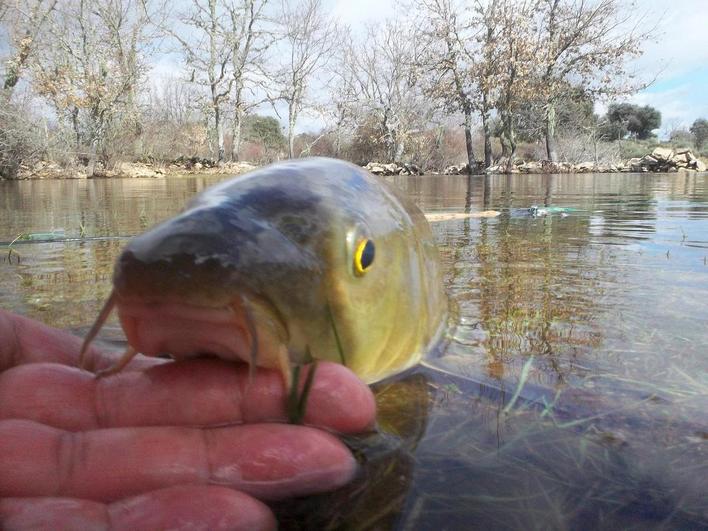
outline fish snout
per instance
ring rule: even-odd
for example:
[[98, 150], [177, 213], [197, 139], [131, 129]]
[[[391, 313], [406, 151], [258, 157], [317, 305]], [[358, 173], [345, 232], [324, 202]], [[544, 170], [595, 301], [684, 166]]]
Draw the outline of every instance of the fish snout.
[[178, 301], [207, 306], [223, 306], [229, 303], [233, 296], [228, 288], [232, 283], [237, 274], [234, 268], [225, 263], [217, 257], [200, 258], [188, 253], [181, 253], [165, 256], [153, 261], [142, 260], [128, 247], [118, 258], [114, 271], [114, 288], [118, 297], [124, 299], [154, 299]]

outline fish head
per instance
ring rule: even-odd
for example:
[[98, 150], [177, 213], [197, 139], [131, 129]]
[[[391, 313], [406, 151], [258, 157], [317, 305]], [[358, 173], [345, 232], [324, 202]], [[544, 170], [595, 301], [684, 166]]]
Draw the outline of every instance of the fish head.
[[119, 315], [130, 346], [148, 355], [167, 353], [177, 358], [206, 354], [282, 369], [282, 351], [293, 365], [323, 358], [345, 364], [366, 381], [374, 381], [415, 363], [437, 334], [445, 311], [437, 253], [427, 222], [421, 212], [387, 184], [354, 165], [329, 159], [306, 159], [278, 164], [216, 185], [190, 202], [182, 213], [131, 240], [115, 263], [114, 292]]

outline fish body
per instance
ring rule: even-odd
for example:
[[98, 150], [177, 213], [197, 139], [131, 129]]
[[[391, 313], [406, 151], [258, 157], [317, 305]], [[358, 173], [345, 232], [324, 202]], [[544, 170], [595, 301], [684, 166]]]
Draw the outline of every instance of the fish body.
[[153, 355], [164, 353], [181, 358], [210, 353], [225, 359], [239, 359], [259, 366], [283, 369], [283, 355], [291, 366], [315, 360], [331, 360], [345, 364], [367, 382], [373, 382], [416, 364], [442, 336], [447, 310], [437, 249], [425, 216], [407, 197], [379, 178], [352, 164], [332, 159], [316, 158], [285, 161], [215, 185], [194, 198], [181, 213], [131, 240], [117, 259], [111, 303], [115, 305], [132, 351]]

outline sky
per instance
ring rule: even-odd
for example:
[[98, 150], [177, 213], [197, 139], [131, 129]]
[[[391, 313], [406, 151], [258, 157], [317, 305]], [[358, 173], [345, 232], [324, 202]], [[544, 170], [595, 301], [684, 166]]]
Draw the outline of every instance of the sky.
[[[630, 67], [648, 80], [656, 78], [655, 82], [646, 89], [626, 99], [633, 103], [655, 107], [662, 112], [661, 136], [667, 136], [671, 129], [690, 126], [696, 118], [708, 118], [708, 0], [634, 0], [638, 12], [645, 14], [644, 22], [648, 28], [656, 24], [656, 42], [647, 42], [644, 48], [645, 52], [641, 58], [632, 62]], [[355, 26], [396, 14], [393, 0], [328, 0], [327, 2], [335, 16], [351, 26]], [[595, 110], [602, 113], [607, 107], [601, 102]]]
[[[654, 41], [646, 42], [643, 56], [629, 64], [629, 69], [638, 73], [643, 80], [655, 80], [649, 87], [623, 101], [655, 107], [662, 113], [662, 127], [658, 131], [660, 138], [666, 138], [673, 129], [690, 127], [694, 120], [701, 117], [708, 119], [708, 0], [623, 0], [635, 5], [638, 13], [645, 15], [641, 23], [648, 27], [656, 25]], [[396, 17], [395, 0], [324, 0], [324, 4], [334, 18], [355, 29], [374, 22]], [[317, 116], [303, 113], [296, 128], [296, 132], [315, 131], [322, 127], [323, 123]], [[164, 57], [154, 68], [158, 76], [175, 75], [177, 56]], [[596, 113], [605, 114], [607, 102], [596, 103]], [[273, 114], [272, 110], [263, 107], [259, 112]]]
[[657, 42], [647, 43], [644, 54], [635, 64], [643, 71], [657, 76], [656, 80], [651, 86], [630, 98], [632, 102], [657, 108], [662, 112], [662, 132], [666, 133], [672, 128], [689, 127], [697, 117], [708, 118], [708, 0], [638, 0], [638, 6], [651, 12], [658, 23], [658, 34]]

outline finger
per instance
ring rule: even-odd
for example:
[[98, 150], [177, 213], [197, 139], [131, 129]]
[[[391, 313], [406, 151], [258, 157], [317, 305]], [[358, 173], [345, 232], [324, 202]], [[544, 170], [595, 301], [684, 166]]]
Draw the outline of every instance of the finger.
[[[214, 359], [199, 359], [161, 365], [142, 371], [129, 372], [97, 380], [89, 373], [57, 364], [33, 364], [16, 367], [0, 374], [0, 419], [25, 418], [66, 430], [76, 431], [107, 427], [138, 426], [202, 426], [286, 420], [286, 392], [279, 372], [259, 369], [251, 381], [247, 367]], [[374, 422], [375, 404], [371, 390], [352, 373], [341, 365], [323, 362], [318, 365], [306, 408], [305, 423], [341, 433], [355, 433], [363, 431]]]
[[108, 504], [88, 500], [69, 498], [8, 498], [0, 501], [0, 525], [6, 530], [57, 530], [66, 529], [132, 531], [164, 529], [215, 530], [270, 530], [276, 528], [276, 522], [270, 510], [261, 502], [245, 494], [227, 488], [214, 486], [177, 486], [154, 491]]
[[231, 487], [263, 499], [277, 499], [328, 491], [343, 485], [351, 479], [355, 470], [355, 461], [346, 447], [332, 435], [310, 427], [275, 424], [264, 424], [205, 429], [164, 427], [154, 428], [118, 428], [75, 433], [60, 430], [29, 421], [7, 420], [0, 422], [0, 497], [65, 496], [104, 501], [110, 501], [178, 484], [212, 484]]
[[[28, 318], [0, 309], [0, 371], [22, 364], [41, 362], [52, 362], [66, 365], [77, 366], [82, 339], [63, 331], [55, 329]], [[119, 353], [102, 352], [97, 349], [90, 348], [86, 356], [86, 368], [92, 372], [111, 367], [120, 356]], [[128, 365], [128, 370], [140, 369], [162, 363], [164, 360], [139, 355]]]

